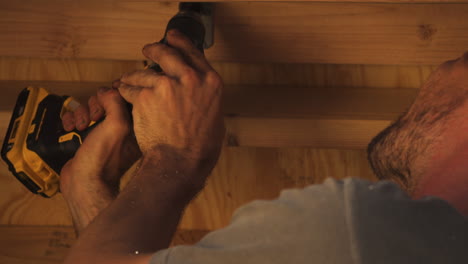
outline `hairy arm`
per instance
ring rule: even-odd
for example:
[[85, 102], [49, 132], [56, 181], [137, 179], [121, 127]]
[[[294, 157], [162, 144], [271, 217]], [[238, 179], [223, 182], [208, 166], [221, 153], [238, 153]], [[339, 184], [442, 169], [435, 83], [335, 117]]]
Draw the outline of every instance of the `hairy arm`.
[[133, 178], [110, 206], [103, 210], [82, 235], [67, 258], [67, 263], [147, 263], [154, 252], [168, 247], [184, 209], [189, 202], [203, 186], [203, 182], [194, 182], [190, 179], [203, 179], [207, 176], [205, 171], [197, 170], [195, 166], [189, 166], [180, 164], [191, 164], [178, 151], [167, 147], [155, 150], [152, 159], [143, 159]]
[[135, 139], [131, 132], [131, 124], [129, 114], [126, 109], [125, 102], [116, 89], [101, 87], [95, 96], [91, 97], [87, 105], [82, 105], [73, 112], [66, 112], [62, 118], [65, 130], [70, 131], [76, 128], [81, 130], [86, 129], [90, 121], [96, 121], [102, 119], [105, 115], [105, 120], [101, 121], [86, 138], [83, 144], [78, 150], [73, 159], [67, 162], [61, 172], [60, 189], [68, 205], [73, 221], [76, 233], [79, 235], [85, 228], [99, 213], [103, 209], [109, 205], [111, 201], [115, 199], [118, 193], [120, 178], [124, 173], [141, 155]]

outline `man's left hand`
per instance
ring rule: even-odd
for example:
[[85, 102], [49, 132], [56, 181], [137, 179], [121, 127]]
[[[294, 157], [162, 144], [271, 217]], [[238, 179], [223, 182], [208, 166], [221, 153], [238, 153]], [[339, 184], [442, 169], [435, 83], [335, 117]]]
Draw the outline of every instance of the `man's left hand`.
[[131, 120], [125, 102], [116, 89], [101, 87], [97, 94], [89, 99], [88, 105], [81, 105], [73, 112], [66, 112], [62, 118], [64, 129], [69, 132], [74, 129], [83, 130], [87, 128], [91, 121], [98, 121], [105, 117], [88, 135], [72, 159], [66, 163], [61, 172], [60, 187], [62, 193], [69, 206], [75, 227], [78, 234], [88, 225], [90, 221], [116, 197], [119, 191], [120, 178], [141, 155], [132, 132]]

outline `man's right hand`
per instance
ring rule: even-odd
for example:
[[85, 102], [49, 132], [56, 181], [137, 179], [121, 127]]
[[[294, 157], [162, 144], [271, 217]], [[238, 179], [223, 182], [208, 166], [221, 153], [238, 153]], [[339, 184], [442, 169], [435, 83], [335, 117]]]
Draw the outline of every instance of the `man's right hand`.
[[[143, 49], [144, 55], [151, 60], [159, 63], [165, 73], [158, 73], [150, 69], [137, 71], [124, 75], [114, 87], [118, 88], [124, 99], [133, 105], [133, 117], [135, 134], [143, 156], [142, 164], [156, 165], [160, 155], [166, 155], [174, 150], [186, 160], [182, 165], [191, 169], [209, 171], [214, 167], [220, 152], [225, 131], [220, 107], [222, 83], [221, 79], [209, 64], [202, 53], [198, 51], [189, 39], [177, 31], [172, 30], [167, 33], [168, 45], [157, 43], [146, 45]], [[197, 183], [205, 182], [201, 178]]]

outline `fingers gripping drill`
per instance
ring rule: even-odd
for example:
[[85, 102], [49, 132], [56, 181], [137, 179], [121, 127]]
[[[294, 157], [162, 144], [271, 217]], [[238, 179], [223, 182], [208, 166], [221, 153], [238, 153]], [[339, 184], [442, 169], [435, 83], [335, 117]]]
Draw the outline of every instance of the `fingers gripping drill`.
[[[51, 197], [59, 191], [59, 174], [66, 162], [72, 158], [87, 135], [99, 122], [90, 124], [88, 128], [82, 131], [76, 130], [67, 133], [62, 126], [61, 117], [64, 112], [73, 110], [74, 100], [70, 97], [51, 94], [44, 88], [34, 87], [27, 87], [18, 96], [1, 151], [1, 157], [7, 164], [12, 174], [32, 192], [47, 197]], [[166, 36], [167, 30], [176, 29], [190, 38], [196, 47], [202, 52], [213, 44], [213, 3], [180, 3], [178, 13], [169, 21], [163, 39], [159, 42], [167, 44]], [[164, 71], [158, 64], [154, 63], [148, 67], [158, 72]]]

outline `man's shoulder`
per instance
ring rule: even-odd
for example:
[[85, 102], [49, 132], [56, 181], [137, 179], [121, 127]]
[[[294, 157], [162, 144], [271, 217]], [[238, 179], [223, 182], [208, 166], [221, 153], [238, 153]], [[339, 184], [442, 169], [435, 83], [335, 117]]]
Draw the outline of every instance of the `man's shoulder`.
[[[236, 211], [230, 224], [225, 228], [210, 233], [194, 246], [181, 246], [160, 252], [153, 258], [160, 260], [164, 259], [171, 263], [307, 263], [312, 259], [319, 263], [395, 263], [411, 263], [410, 261], [428, 260], [428, 263], [439, 263], [440, 259], [457, 260], [466, 255], [463, 249], [468, 237], [466, 220], [445, 202], [436, 198], [428, 198], [416, 201], [411, 200], [396, 184], [389, 182], [374, 182], [352, 178], [341, 180], [327, 179], [323, 184], [309, 186], [303, 189], [291, 189], [282, 191], [276, 200], [258, 200], [250, 203]], [[424, 257], [421, 252], [426, 252]]]

